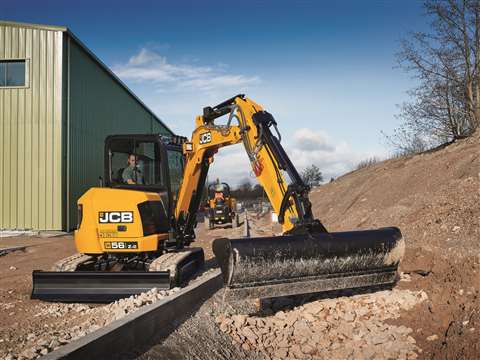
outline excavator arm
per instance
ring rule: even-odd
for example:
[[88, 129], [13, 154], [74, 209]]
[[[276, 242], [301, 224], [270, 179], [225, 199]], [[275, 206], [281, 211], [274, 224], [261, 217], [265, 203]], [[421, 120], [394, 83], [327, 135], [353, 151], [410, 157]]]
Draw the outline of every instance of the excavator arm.
[[183, 150], [186, 159], [183, 178], [178, 194], [174, 215], [175, 228], [177, 237], [187, 245], [194, 239], [194, 228], [196, 224], [196, 217], [202, 196], [209, 167], [213, 160], [214, 154], [222, 147], [235, 144], [241, 141], [240, 130], [239, 126], [217, 126], [211, 123], [205, 124], [202, 116], [198, 116], [196, 120], [196, 127], [192, 135], [191, 141], [183, 144]]
[[[279, 215], [278, 219], [286, 233], [297, 231], [306, 228], [316, 227], [320, 231], [327, 231], [318, 220], [313, 219], [308, 193], [309, 189], [303, 181], [280, 143], [280, 136], [275, 119], [258, 104], [242, 95], [238, 95], [214, 107], [208, 107], [204, 109], [204, 115], [196, 117], [196, 126], [190, 142], [183, 143], [183, 149], [186, 159], [183, 181], [179, 192], [175, 210], [175, 217], [179, 233], [187, 240], [192, 239], [196, 216], [209, 167], [220, 148], [242, 142], [251, 164], [252, 169], [265, 191], [274, 211]], [[215, 125], [215, 119], [228, 114], [228, 121], [226, 125]], [[290, 179], [290, 184], [286, 183], [285, 175]], [[272, 127], [275, 131], [277, 136], [272, 133]]]
[[[216, 239], [213, 243], [213, 250], [223, 274], [227, 295], [236, 299], [253, 297], [260, 298], [351, 288], [391, 285], [395, 282], [397, 268], [404, 252], [404, 243], [399, 229], [394, 227], [372, 230], [341, 232], [328, 232], [320, 222], [313, 217], [311, 205], [308, 195], [309, 189], [304, 183], [280, 143], [281, 138], [274, 117], [258, 104], [242, 95], [238, 95], [216, 106], [204, 108], [203, 115], [196, 118], [196, 125], [190, 141], [182, 144], [186, 160], [183, 180], [179, 192], [175, 209], [175, 229], [180, 246], [189, 244], [194, 238], [196, 216], [209, 167], [220, 148], [242, 142], [258, 181], [263, 187], [284, 231], [283, 236], [233, 239]], [[228, 119], [225, 125], [215, 125], [215, 119], [228, 115]]]

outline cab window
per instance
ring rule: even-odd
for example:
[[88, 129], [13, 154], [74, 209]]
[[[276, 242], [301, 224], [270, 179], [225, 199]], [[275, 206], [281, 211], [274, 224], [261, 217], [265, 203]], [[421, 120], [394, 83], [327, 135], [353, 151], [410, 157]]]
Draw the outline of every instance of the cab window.
[[181, 182], [183, 177], [183, 172], [184, 160], [183, 155], [181, 151], [172, 149], [167, 150], [168, 157], [168, 161], [170, 182], [172, 193], [176, 196], [180, 187]]
[[110, 139], [109, 148], [110, 182], [113, 185], [147, 185], [164, 186], [160, 164], [160, 153], [158, 143], [151, 141], [144, 141], [133, 139], [120, 139]]

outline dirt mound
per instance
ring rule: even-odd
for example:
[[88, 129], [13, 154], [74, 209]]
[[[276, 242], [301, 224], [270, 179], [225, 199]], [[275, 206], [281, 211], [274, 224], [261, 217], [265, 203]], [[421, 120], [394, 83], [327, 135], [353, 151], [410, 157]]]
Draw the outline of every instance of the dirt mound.
[[426, 358], [448, 357], [475, 358], [480, 350], [478, 339], [480, 327], [480, 302], [479, 298], [480, 274], [480, 134], [475, 137], [457, 142], [439, 150], [410, 157], [389, 160], [349, 173], [326, 185], [311, 191], [311, 197], [315, 216], [320, 219], [330, 231], [376, 228], [386, 226], [398, 226], [406, 239], [407, 251], [401, 268], [407, 281], [400, 283], [399, 287], [414, 290], [424, 290], [430, 298], [414, 311], [396, 320], [396, 324], [407, 325], [415, 330], [413, 336], [424, 351], [422, 356]]
[[330, 231], [388, 226], [399, 226], [403, 234], [410, 246], [435, 247], [462, 255], [480, 252], [477, 240], [480, 234], [480, 139], [476, 137], [454, 143], [441, 150], [405, 158], [388, 160], [348, 174], [339, 178], [335, 181], [312, 191], [311, 198], [315, 215], [322, 220]]

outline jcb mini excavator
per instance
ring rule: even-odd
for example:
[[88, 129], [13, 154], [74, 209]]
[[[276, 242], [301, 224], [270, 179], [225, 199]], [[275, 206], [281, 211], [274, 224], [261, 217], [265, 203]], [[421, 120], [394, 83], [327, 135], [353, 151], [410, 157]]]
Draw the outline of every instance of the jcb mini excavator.
[[[147, 290], [153, 287], [169, 288], [185, 281], [202, 266], [204, 259], [202, 249], [188, 247], [195, 239], [196, 216], [209, 167], [219, 149], [242, 142], [258, 181], [263, 187], [284, 231], [283, 236], [213, 240], [213, 250], [223, 275], [226, 294], [234, 299], [271, 297], [379, 285], [390, 285], [395, 282], [398, 265], [404, 253], [404, 241], [399, 230], [395, 227], [361, 231], [329, 232], [319, 220], [314, 218], [308, 195], [309, 189], [304, 183], [283, 148], [275, 119], [258, 104], [242, 95], [238, 95], [214, 107], [204, 107], [203, 115], [197, 117], [191, 139], [153, 135], [120, 135], [107, 137], [105, 145], [105, 187], [90, 188], [78, 201], [79, 223], [74, 235], [78, 254], [57, 263], [53, 272], [34, 271], [32, 297], [52, 301], [109, 301]], [[216, 119], [225, 116], [227, 121], [222, 125], [216, 123]]]
[[236, 211], [236, 199], [231, 194], [229, 185], [226, 182], [220, 183], [217, 178], [217, 182], [212, 184], [208, 188], [208, 194], [207, 205], [205, 208], [205, 229], [213, 229], [216, 225], [231, 224], [233, 229], [239, 226], [239, 215]]

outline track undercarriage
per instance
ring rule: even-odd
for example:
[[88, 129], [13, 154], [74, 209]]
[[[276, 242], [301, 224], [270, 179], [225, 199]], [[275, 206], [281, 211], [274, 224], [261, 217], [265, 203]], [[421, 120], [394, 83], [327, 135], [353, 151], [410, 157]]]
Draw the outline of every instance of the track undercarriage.
[[56, 263], [51, 271], [33, 271], [33, 285], [32, 298], [50, 301], [79, 302], [108, 302], [144, 292], [154, 288], [168, 289], [179, 286], [187, 281], [203, 267], [204, 261], [203, 249], [198, 248], [189, 248], [164, 253], [160, 255], [144, 253], [127, 255], [121, 254], [107, 254], [97, 257], [84, 254], [75, 254]]

